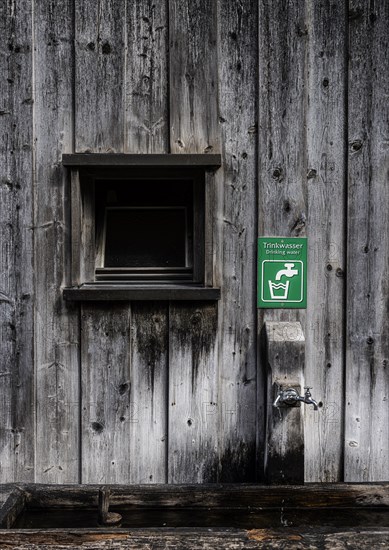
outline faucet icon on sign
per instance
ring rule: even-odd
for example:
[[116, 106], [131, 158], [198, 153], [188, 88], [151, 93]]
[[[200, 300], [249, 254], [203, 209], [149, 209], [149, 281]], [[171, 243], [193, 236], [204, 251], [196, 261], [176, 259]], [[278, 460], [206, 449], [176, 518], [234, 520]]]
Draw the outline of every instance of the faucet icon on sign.
[[[269, 280], [270, 295], [271, 293], [271, 299], [281, 300], [279, 299], [287, 299], [289, 290], [289, 285], [290, 281], [289, 280], [284, 283], [275, 283]], [[282, 269], [277, 272], [275, 277], [276, 281], [280, 281], [282, 276], [289, 278], [291, 278], [299, 274], [299, 272], [297, 269], [293, 269], [295, 265], [294, 263], [284, 263], [284, 269]]]
[[286, 269], [281, 270], [277, 272], [276, 276], [276, 280], [279, 281], [283, 275], [289, 278], [294, 277], [292, 276], [298, 275], [298, 270], [296, 269], [291, 269], [293, 268], [295, 264], [293, 263], [285, 263], [284, 266]]

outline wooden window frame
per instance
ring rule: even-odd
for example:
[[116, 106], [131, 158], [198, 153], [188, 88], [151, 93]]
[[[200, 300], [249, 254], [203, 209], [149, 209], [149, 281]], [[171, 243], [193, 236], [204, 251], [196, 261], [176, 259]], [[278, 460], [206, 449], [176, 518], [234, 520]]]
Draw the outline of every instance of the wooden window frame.
[[[63, 156], [63, 165], [69, 168], [71, 191], [71, 255], [70, 266], [72, 286], [63, 290], [63, 295], [66, 300], [80, 301], [99, 300], [216, 300], [220, 298], [220, 289], [213, 285], [213, 268], [214, 198], [215, 192], [214, 173], [221, 163], [221, 155], [145, 155], [76, 154]], [[101, 247], [103, 239], [101, 223], [96, 234], [95, 189], [96, 180], [126, 180], [130, 186], [131, 180], [138, 181], [142, 179], [161, 181], [162, 186], [165, 179], [190, 179], [193, 183], [193, 274], [188, 281], [187, 273], [182, 279], [175, 273], [175, 280], [169, 280], [169, 274], [151, 281], [146, 278], [144, 267], [141, 279], [136, 279], [134, 269], [123, 269], [124, 277], [118, 272], [110, 281], [105, 277], [113, 273], [112, 269], [101, 267], [102, 255]]]

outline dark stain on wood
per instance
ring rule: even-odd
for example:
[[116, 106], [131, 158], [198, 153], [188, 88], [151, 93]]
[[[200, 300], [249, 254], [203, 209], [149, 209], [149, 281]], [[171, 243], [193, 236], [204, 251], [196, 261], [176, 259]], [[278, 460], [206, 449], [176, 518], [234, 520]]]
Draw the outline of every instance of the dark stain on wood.
[[224, 483], [250, 482], [256, 478], [256, 447], [255, 442], [236, 442], [235, 446], [227, 447], [218, 462], [218, 481]]
[[195, 393], [198, 382], [198, 371], [201, 361], [209, 354], [215, 343], [217, 328], [217, 305], [211, 304], [212, 305], [198, 303], [195, 306], [188, 303], [182, 308], [176, 310], [177, 314], [173, 316], [170, 328], [171, 332], [174, 332], [178, 347], [185, 349], [189, 349], [192, 357], [192, 392]]
[[168, 336], [166, 323], [167, 309], [167, 305], [145, 304], [147, 303], [138, 304], [134, 303], [132, 306], [132, 313], [133, 319], [132, 328], [136, 342], [137, 352], [142, 359], [142, 361], [148, 374], [149, 384], [154, 394], [155, 368], [160, 362], [162, 357], [167, 353], [168, 345]]

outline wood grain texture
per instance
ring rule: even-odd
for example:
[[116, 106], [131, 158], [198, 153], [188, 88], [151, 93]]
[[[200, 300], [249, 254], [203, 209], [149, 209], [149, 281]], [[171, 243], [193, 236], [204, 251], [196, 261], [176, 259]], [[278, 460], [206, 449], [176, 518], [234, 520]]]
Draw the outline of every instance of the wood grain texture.
[[350, 2], [349, 99], [349, 120], [348, 124], [349, 150], [348, 229], [346, 378], [345, 469], [345, 479], [356, 481], [383, 480], [389, 478], [389, 378], [388, 374], [389, 348], [389, 318], [388, 314], [389, 274], [389, 219], [388, 215], [389, 193], [389, 165], [388, 132], [389, 117], [388, 94], [389, 78], [388, 74], [389, 50], [388, 30], [389, 20], [389, 6], [386, 2], [368, 3], [356, 0]]
[[[307, 32], [305, 16], [305, 3], [301, 0], [293, 0], [287, 3], [277, 0], [260, 2], [259, 11], [259, 133], [259, 235], [305, 236], [307, 215], [307, 193], [305, 139], [306, 105], [306, 54]], [[266, 314], [276, 317], [283, 316], [282, 312], [273, 311]], [[290, 312], [283, 312], [287, 317]], [[295, 311], [292, 316], [298, 315]]]
[[85, 530], [76, 532], [63, 531], [44, 533], [35, 530], [29, 530], [10, 532], [4, 531], [0, 532], [0, 541], [4, 549], [23, 550], [57, 550], [76, 549], [80, 548], [94, 550], [109, 548], [113, 550], [135, 550], [139, 549], [150, 550], [212, 550], [216, 548], [224, 550], [300, 550], [318, 548], [325, 550], [332, 550], [336, 548], [357, 548], [361, 550], [369, 550], [372, 544], [377, 548], [386, 548], [389, 542], [389, 532], [388, 528], [368, 529], [360, 529], [357, 533], [348, 529], [335, 529], [331, 528], [323, 529], [319, 532], [315, 532], [284, 527], [280, 529], [227, 530], [216, 530], [208, 532], [198, 529], [191, 529], [179, 531], [163, 530], [141, 530], [130, 533], [121, 531], [98, 530], [99, 532]]
[[268, 483], [273, 484], [304, 484], [304, 404], [299, 404], [293, 407], [285, 406], [274, 407], [274, 403], [281, 389], [293, 388], [302, 396], [304, 383], [305, 339], [301, 326], [299, 322], [267, 322], [264, 327], [266, 343], [267, 383], [266, 445], [265, 450], [265, 477]]
[[218, 463], [218, 438], [217, 434], [218, 418], [217, 351], [216, 342], [217, 320], [217, 305], [192, 304], [179, 305], [172, 302], [169, 308], [169, 374], [168, 419], [169, 423], [168, 446], [168, 483], [198, 483], [213, 482], [217, 481]]
[[209, 0], [169, 0], [169, 56], [170, 78], [169, 82], [170, 112], [170, 149], [172, 153], [214, 153], [219, 151], [219, 142], [217, 92], [217, 51], [216, 2]]
[[340, 4], [325, 10], [317, 3], [308, 4], [298, 0], [287, 4], [275, 2], [261, 4], [259, 32], [259, 70], [260, 92], [259, 137], [260, 166], [259, 195], [260, 212], [259, 233], [265, 235], [302, 236], [308, 234], [309, 240], [308, 311], [269, 311], [259, 316], [260, 326], [263, 320], [300, 320], [304, 328], [307, 351], [305, 383], [313, 386], [313, 397], [324, 402], [324, 408], [319, 415], [308, 409], [306, 416], [306, 480], [336, 481], [342, 478], [342, 431], [343, 427], [342, 386], [344, 364], [343, 357], [343, 314], [344, 281], [345, 165], [344, 154], [345, 132], [345, 73], [346, 15], [344, 6]]
[[[171, 301], [169, 309], [169, 405], [168, 479], [169, 483], [190, 482], [198, 483], [217, 480], [218, 462], [217, 420], [220, 404], [218, 398], [217, 319], [217, 306], [213, 304], [176, 304]], [[216, 3], [207, 0], [185, 1], [169, 0], [170, 82], [170, 151], [176, 153], [214, 153], [218, 151], [219, 131], [217, 124], [217, 90]]]
[[[219, 449], [219, 481], [255, 481], [256, 469], [261, 470], [261, 456], [263, 449], [263, 399], [264, 389], [259, 376], [257, 389], [256, 346], [256, 307], [255, 303], [256, 273], [256, 244], [257, 228], [256, 203], [257, 181], [257, 75], [258, 53], [256, 45], [258, 31], [257, 2], [251, 1], [244, 3], [219, 0], [218, 5], [218, 21], [219, 103], [221, 138], [223, 145], [223, 171], [217, 172], [216, 201], [212, 206], [220, 229], [220, 235], [215, 247], [217, 269], [223, 289], [219, 310], [218, 342], [220, 355], [218, 419]], [[256, 447], [256, 428], [258, 424], [258, 465]]]
[[152, 304], [148, 303], [132, 304], [131, 313], [131, 369], [130, 400], [132, 408], [130, 438], [130, 483], [165, 483], [167, 479], [167, 453], [168, 431], [167, 403], [168, 357], [168, 307], [166, 302]]
[[63, 6], [53, 1], [35, 3], [34, 27], [35, 47], [34, 53], [35, 73], [35, 90], [36, 180], [34, 199], [35, 213], [35, 271], [38, 275], [35, 281], [36, 305], [35, 314], [37, 423], [36, 428], [36, 471], [35, 478], [37, 482], [65, 483], [79, 482], [79, 313], [78, 308], [64, 302], [62, 298], [61, 287], [70, 284], [69, 214], [67, 209], [70, 188], [64, 170], [61, 166], [61, 153], [73, 151], [73, 10], [71, 4]]
[[346, 138], [346, 77], [347, 17], [345, 3], [341, 2], [326, 7], [318, 2], [308, 3], [307, 17], [308, 31], [308, 43], [307, 82], [308, 90], [306, 147], [307, 153], [308, 215], [307, 219], [309, 240], [308, 299], [306, 326], [306, 349], [305, 384], [313, 387], [313, 397], [324, 404], [319, 413], [307, 406], [305, 416], [305, 449], [306, 481], [336, 482], [343, 479], [343, 437], [344, 405], [343, 401], [344, 355], [345, 264]]
[[[293, 0], [287, 3], [278, 0], [259, 2], [259, 44], [258, 75], [259, 79], [258, 104], [258, 236], [304, 237], [306, 233], [308, 198], [307, 200], [306, 164], [306, 75], [307, 35], [305, 5], [304, 0]], [[258, 313], [258, 335], [266, 322], [273, 321], [300, 321], [305, 335], [305, 310], [265, 310]], [[259, 376], [267, 371], [262, 354], [258, 363]]]
[[130, 435], [133, 410], [130, 398], [130, 353], [129, 349], [130, 333], [130, 310], [127, 304], [113, 308], [111, 304], [97, 304], [90, 306], [84, 305], [81, 316], [82, 330], [81, 353], [82, 375], [82, 444], [81, 448], [82, 460], [82, 468], [81, 479], [82, 483], [116, 483], [129, 481], [131, 441]]
[[[137, 508], [154, 508], [160, 506], [167, 508], [191, 508], [195, 509], [224, 508], [246, 509], [251, 507], [258, 508], [276, 509], [284, 506], [290, 508], [342, 509], [347, 508], [362, 509], [366, 508], [386, 510], [389, 506], [389, 483], [367, 484], [349, 483], [316, 483], [301, 485], [276, 485], [223, 483], [224, 484], [200, 484], [117, 485], [109, 486], [111, 504], [117, 506], [127, 506]], [[61, 508], [65, 509], [89, 507], [97, 504], [100, 485], [53, 485], [32, 484], [20, 486], [27, 495], [28, 505], [33, 508]], [[7, 497], [14, 488], [10, 485], [5, 488]]]
[[[81, 480], [85, 483], [97, 482], [102, 483], [117, 482], [122, 479], [128, 482], [129, 478], [130, 423], [128, 419], [130, 408], [130, 370], [129, 329], [131, 313], [129, 304], [116, 305], [95, 303], [91, 305], [81, 304], [81, 388], [82, 394], [81, 437]], [[75, 21], [75, 152], [124, 153], [125, 45], [125, 17], [120, 3], [103, 0], [99, 2], [88, 1], [76, 4]]]
[[125, 150], [134, 153], [164, 153], [169, 151], [169, 136], [168, 119], [169, 97], [168, 89], [169, 85], [168, 68], [168, 31], [169, 25], [167, 0], [156, 2], [150, 0], [127, 1], [126, 26], [127, 30], [126, 45], [127, 49], [126, 62], [126, 89]]
[[85, 0], [76, 3], [75, 24], [76, 63], [75, 70], [75, 112], [76, 152], [123, 152], [124, 138], [125, 54], [125, 25], [126, 19], [122, 2]]
[[[168, 410], [168, 304], [159, 300], [170, 299], [167, 294], [157, 295], [151, 301], [131, 303], [131, 338], [130, 342], [131, 366], [130, 398], [132, 410], [130, 441], [130, 483], [163, 483], [167, 481]], [[169, 103], [168, 54], [168, 6], [165, 0], [157, 3], [150, 0], [127, 1], [127, 26], [125, 140], [125, 152], [149, 154], [150, 158], [165, 161], [161, 154], [169, 153], [169, 130], [168, 107]]]
[[0, 46], [1, 50], [0, 109], [1, 132], [0, 139], [0, 374], [0, 478], [1, 482], [18, 481], [32, 481], [34, 477], [34, 318], [33, 311], [34, 299], [33, 276], [34, 255], [33, 244], [33, 139], [33, 83], [32, 60], [33, 45], [32, 32], [32, 7], [29, 1], [3, 2], [0, 8]]

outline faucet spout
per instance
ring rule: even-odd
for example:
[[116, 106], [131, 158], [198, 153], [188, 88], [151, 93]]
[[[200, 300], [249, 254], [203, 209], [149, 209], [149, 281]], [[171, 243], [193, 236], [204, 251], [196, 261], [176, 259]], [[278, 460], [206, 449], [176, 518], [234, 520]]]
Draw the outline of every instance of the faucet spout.
[[304, 389], [306, 390], [304, 396], [302, 396], [301, 395], [300, 400], [307, 404], [312, 404], [316, 412], [318, 409], [318, 403], [313, 399], [310, 391], [311, 387], [305, 387]]
[[305, 403], [306, 404], [312, 404], [316, 412], [318, 409], [318, 404], [315, 400], [310, 397], [301, 396], [297, 399], [300, 401]]

